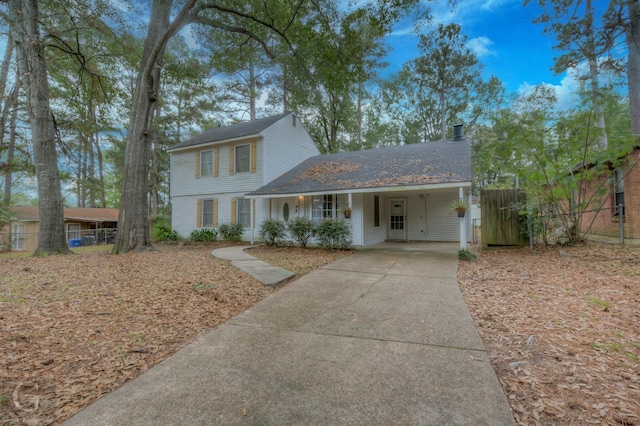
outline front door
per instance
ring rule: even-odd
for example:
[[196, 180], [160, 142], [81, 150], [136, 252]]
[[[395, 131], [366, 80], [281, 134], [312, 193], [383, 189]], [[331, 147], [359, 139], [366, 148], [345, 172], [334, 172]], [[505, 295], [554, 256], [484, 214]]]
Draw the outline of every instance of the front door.
[[389, 199], [389, 206], [388, 210], [389, 214], [388, 227], [388, 240], [407, 240], [406, 206], [406, 199]]

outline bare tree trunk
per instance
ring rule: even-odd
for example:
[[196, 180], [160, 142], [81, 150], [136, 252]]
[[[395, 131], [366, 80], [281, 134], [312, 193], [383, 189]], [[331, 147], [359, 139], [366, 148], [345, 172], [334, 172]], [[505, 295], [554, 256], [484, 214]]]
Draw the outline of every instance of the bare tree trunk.
[[38, 245], [33, 256], [61, 253], [70, 253], [65, 239], [63, 201], [57, 163], [57, 157], [53, 116], [50, 106], [48, 81], [43, 42], [40, 38], [38, 0], [9, 0], [9, 6], [12, 19], [11, 30], [16, 47], [19, 71], [27, 92], [27, 103], [30, 121], [38, 190], [40, 219]]
[[98, 160], [98, 167], [99, 189], [98, 194], [100, 199], [101, 207], [106, 208], [107, 206], [106, 201], [106, 197], [104, 185], [104, 178], [103, 161], [102, 154], [100, 146], [100, 134], [96, 132], [95, 141], [96, 156]]
[[640, 135], [640, 5], [636, 2], [629, 2], [627, 6], [628, 8], [630, 22], [626, 27], [626, 42], [628, 49], [628, 70], [627, 74], [628, 82], [629, 104], [630, 105], [632, 133], [635, 135]]
[[363, 109], [363, 82], [358, 84], [357, 109], [357, 142], [359, 149], [363, 150], [363, 128], [364, 124]]
[[591, 84], [593, 110], [595, 117], [595, 126], [599, 130], [598, 139], [599, 139], [598, 146], [605, 151], [608, 147], [608, 139], [606, 131], [605, 120], [600, 98], [598, 68], [594, 34], [592, 0], [587, 0], [585, 5], [586, 9], [587, 31], [587, 40], [586, 47], [588, 51], [586, 55], [588, 60]]
[[6, 106], [5, 92], [8, 75], [9, 68], [13, 54], [14, 46], [14, 42], [11, 36], [8, 36], [7, 42], [5, 50], [5, 54], [0, 69], [0, 96], [4, 102], [3, 107], [3, 111], [7, 110]]
[[[159, 133], [157, 127], [153, 126], [151, 132], [152, 132], [151, 147], [151, 169], [150, 173], [151, 179], [150, 202], [150, 214], [151, 220], [155, 222], [159, 215], [159, 178], [158, 180], [159, 172], [159, 161], [158, 157], [159, 145]], [[157, 103], [152, 106], [152, 118], [151, 122], [155, 121], [160, 114], [160, 109]]]
[[86, 207], [87, 181], [87, 149], [88, 141], [85, 133], [81, 132], [80, 136], [81, 140], [80, 152], [80, 156], [78, 164], [79, 173], [78, 186], [79, 191], [77, 203], [78, 207]]
[[21, 87], [21, 80], [18, 75], [11, 93], [4, 106], [5, 109], [11, 105], [11, 115], [9, 121], [9, 140], [7, 144], [6, 165], [6, 169], [4, 173], [4, 194], [3, 203], [8, 206], [11, 202], [12, 192], [12, 180], [13, 176], [16, 138], [16, 130], [18, 110], [18, 97]]
[[440, 123], [441, 139], [445, 141], [447, 133], [446, 112], [446, 91], [444, 85], [442, 85], [440, 91]]
[[289, 93], [289, 82], [286, 65], [283, 65], [283, 88], [282, 86], [283, 94], [283, 112], [285, 112], [289, 111], [290, 106]]
[[167, 33], [169, 28], [172, 0], [153, 0], [151, 16], [140, 68], [134, 93], [126, 143], [117, 234], [113, 249], [114, 255], [131, 251], [142, 252], [151, 246], [149, 234], [148, 201], [149, 191], [148, 184], [152, 109], [152, 105], [157, 101], [162, 57], [168, 40]]
[[252, 121], [256, 120], [256, 107], [257, 87], [255, 72], [255, 68], [253, 60], [253, 57], [251, 57], [249, 63], [249, 82], [250, 120]]
[[95, 169], [95, 154], [94, 149], [97, 130], [97, 122], [94, 105], [91, 98], [89, 100], [88, 111], [91, 123], [93, 124], [91, 131], [88, 135], [87, 145], [88, 155], [87, 181], [86, 185], [88, 186], [88, 207], [95, 208], [96, 206], [96, 192]]

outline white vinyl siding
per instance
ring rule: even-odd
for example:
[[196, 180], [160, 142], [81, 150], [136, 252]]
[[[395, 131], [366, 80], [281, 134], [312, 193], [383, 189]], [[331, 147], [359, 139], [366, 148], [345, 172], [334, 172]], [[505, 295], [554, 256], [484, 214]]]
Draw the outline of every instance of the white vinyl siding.
[[408, 198], [407, 220], [408, 224], [408, 239], [416, 241], [459, 241], [459, 220], [455, 211], [447, 207], [453, 200], [458, 199], [457, 189], [445, 191], [437, 191], [425, 193], [410, 194]]
[[[202, 213], [197, 211], [198, 200], [218, 199], [218, 224], [227, 223], [238, 220], [239, 206], [235, 206], [234, 214], [232, 219], [231, 199], [236, 197], [236, 202], [248, 192], [254, 191], [308, 158], [319, 153], [314, 143], [297, 118], [295, 127], [292, 115], [288, 115], [262, 131], [261, 135], [230, 141], [225, 141], [195, 146], [189, 149], [170, 152], [171, 171], [170, 176], [170, 185], [172, 208], [172, 227], [183, 237], [188, 236], [202, 220]], [[270, 200], [257, 199], [255, 203], [255, 226], [259, 227], [262, 222], [269, 217]], [[203, 167], [201, 153], [213, 150], [213, 176], [202, 178], [202, 167], [207, 171], [207, 166]], [[296, 207], [302, 210], [302, 202], [295, 196], [290, 203], [290, 217], [296, 213]], [[252, 231], [248, 227], [245, 231], [245, 241], [250, 237]], [[237, 156], [237, 146], [240, 151]], [[280, 208], [279, 215], [283, 214]]]
[[[385, 208], [387, 201], [385, 196], [381, 194], [374, 194], [368, 193], [362, 195], [363, 236], [363, 240], [362, 244], [365, 246], [382, 242], [386, 240], [387, 227], [386, 212], [386, 208]], [[379, 196], [379, 226], [374, 226], [375, 221], [374, 202], [374, 197]]]
[[[198, 211], [197, 207], [199, 199], [203, 201], [200, 196], [184, 196], [182, 197], [174, 197], [172, 207], [172, 228], [182, 237], [188, 237], [191, 232], [197, 228], [196, 220], [198, 216]], [[231, 217], [231, 210], [232, 199], [236, 197], [236, 203], [240, 200], [243, 194], [223, 194], [214, 199], [218, 201], [214, 204], [214, 224], [213, 228], [217, 228], [222, 224], [232, 222]], [[258, 199], [254, 201], [256, 206], [255, 215], [255, 223], [257, 227], [265, 220], [269, 218], [269, 200]], [[245, 228], [243, 240], [248, 241], [251, 235], [251, 228]], [[233, 220], [237, 219], [237, 213], [238, 209], [236, 207], [236, 214]], [[200, 211], [200, 218], [202, 215], [202, 211]], [[257, 235], [257, 229], [254, 234]]]
[[264, 130], [264, 145], [258, 149], [258, 153], [263, 153], [258, 158], [262, 157], [264, 162], [268, 167], [264, 167], [264, 179], [263, 184], [267, 184], [284, 173], [288, 171], [308, 158], [320, 154], [313, 141], [297, 117], [295, 119], [296, 125], [294, 126], [294, 120], [290, 115], [281, 120]]

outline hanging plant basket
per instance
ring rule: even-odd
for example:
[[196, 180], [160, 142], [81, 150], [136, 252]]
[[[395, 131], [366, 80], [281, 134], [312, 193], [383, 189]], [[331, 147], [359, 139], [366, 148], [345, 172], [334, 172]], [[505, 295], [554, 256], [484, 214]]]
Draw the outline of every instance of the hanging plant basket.
[[459, 218], [464, 218], [465, 216], [466, 211], [468, 207], [466, 203], [462, 200], [455, 200], [448, 206], [451, 208], [456, 211]]

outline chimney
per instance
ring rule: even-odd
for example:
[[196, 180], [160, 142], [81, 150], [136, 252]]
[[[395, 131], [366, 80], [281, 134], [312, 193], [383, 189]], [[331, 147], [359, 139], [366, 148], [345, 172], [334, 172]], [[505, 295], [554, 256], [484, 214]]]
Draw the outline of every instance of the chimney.
[[463, 124], [458, 124], [453, 126], [453, 135], [454, 133], [453, 140], [456, 141], [463, 140], [465, 139], [464, 134], [464, 128]]

